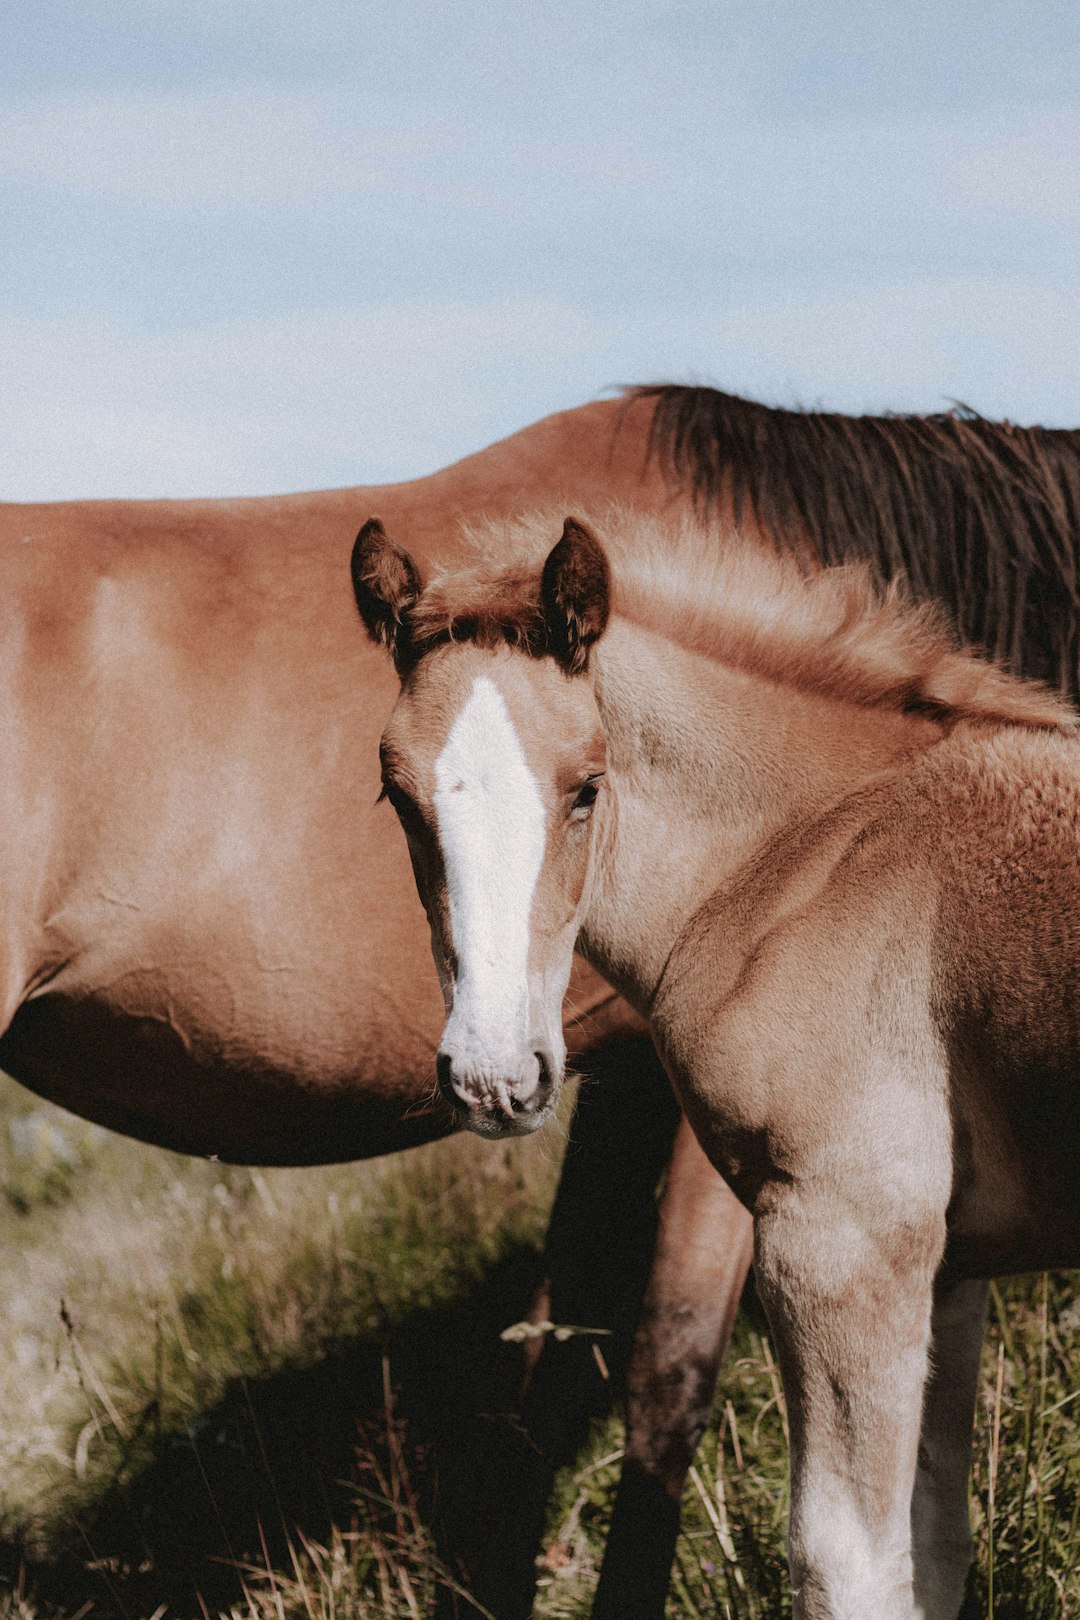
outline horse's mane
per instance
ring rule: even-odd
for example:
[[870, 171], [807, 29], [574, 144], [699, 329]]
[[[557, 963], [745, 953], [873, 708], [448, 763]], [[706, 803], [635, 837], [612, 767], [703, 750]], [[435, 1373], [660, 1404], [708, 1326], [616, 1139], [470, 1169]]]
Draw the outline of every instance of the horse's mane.
[[773, 408], [708, 388], [660, 384], [629, 389], [629, 398], [655, 400], [648, 447], [672, 479], [690, 490], [703, 517], [730, 503], [737, 522], [750, 513], [780, 548], [810, 549], [826, 564], [865, 559], [880, 581], [902, 573], [916, 597], [943, 601], [962, 640], [983, 646], [1017, 672], [1035, 675], [1080, 696], [1080, 432], [992, 422], [962, 407], [936, 415], [849, 416], [837, 413]]
[[[677, 526], [615, 509], [592, 524], [612, 563], [614, 613], [693, 652], [778, 683], [809, 688], [842, 701], [936, 715], [1072, 730], [1075, 712], [1056, 694], [965, 649], [959, 649], [945, 615], [934, 603], [915, 603], [901, 579], [880, 587], [867, 564], [808, 570], [795, 555], [771, 552], [737, 535], [726, 535], [722, 546], [707, 525], [686, 519]], [[546, 634], [538, 587], [542, 560], [561, 533], [563, 512], [532, 514], [479, 528], [468, 535], [478, 560], [472, 567], [436, 573], [409, 614], [409, 632], [417, 655], [445, 640], [473, 641], [490, 648], [504, 643], [538, 655], [544, 652]]]

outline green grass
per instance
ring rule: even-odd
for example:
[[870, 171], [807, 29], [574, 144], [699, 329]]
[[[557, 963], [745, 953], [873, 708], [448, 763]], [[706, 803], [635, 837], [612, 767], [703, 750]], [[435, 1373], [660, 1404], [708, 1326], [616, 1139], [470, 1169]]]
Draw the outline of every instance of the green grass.
[[[252, 1172], [166, 1155], [91, 1129], [0, 1081], [0, 1290], [0, 1572], [2, 1620], [142, 1620], [227, 1615], [234, 1620], [367, 1620], [426, 1616], [455, 1573], [437, 1557], [433, 1528], [455, 1476], [482, 1473], [487, 1449], [506, 1425], [519, 1352], [498, 1338], [528, 1297], [560, 1151], [555, 1137], [499, 1146], [461, 1139], [377, 1163], [319, 1171]], [[1051, 1620], [1080, 1615], [1080, 1345], [1074, 1280], [1035, 1277], [996, 1289], [984, 1363], [972, 1488], [979, 1555], [964, 1619]], [[668, 1617], [774, 1618], [790, 1613], [783, 1547], [787, 1505], [785, 1413], [769, 1342], [759, 1314], [742, 1317], [714, 1418], [689, 1483]], [[542, 1549], [537, 1616], [548, 1620], [587, 1615], [621, 1457], [617, 1391], [601, 1386], [588, 1443], [557, 1479]]]

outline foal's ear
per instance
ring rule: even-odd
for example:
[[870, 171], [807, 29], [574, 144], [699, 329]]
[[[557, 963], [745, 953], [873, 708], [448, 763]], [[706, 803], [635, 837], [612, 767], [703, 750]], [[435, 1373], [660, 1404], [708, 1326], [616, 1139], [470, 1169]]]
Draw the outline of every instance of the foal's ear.
[[422, 584], [419, 573], [411, 557], [388, 538], [380, 519], [372, 517], [363, 525], [354, 544], [351, 560], [353, 587], [360, 614], [371, 638], [391, 650], [397, 662], [407, 638], [406, 616], [421, 594]]
[[546, 559], [541, 580], [541, 599], [552, 651], [571, 675], [586, 670], [590, 646], [602, 635], [608, 621], [610, 601], [610, 570], [605, 550], [588, 528], [578, 520], [567, 517], [561, 537]]

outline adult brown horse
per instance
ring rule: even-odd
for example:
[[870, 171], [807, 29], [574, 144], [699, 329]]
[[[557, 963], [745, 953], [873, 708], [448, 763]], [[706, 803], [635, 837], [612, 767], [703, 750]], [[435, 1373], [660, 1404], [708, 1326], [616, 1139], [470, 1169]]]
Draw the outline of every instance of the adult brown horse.
[[[405, 485], [249, 501], [102, 502], [2, 508], [3, 628], [0, 637], [5, 753], [2, 869], [9, 914], [0, 966], [0, 1065], [27, 1086], [86, 1117], [150, 1142], [226, 1160], [270, 1164], [349, 1160], [418, 1144], [455, 1128], [452, 1113], [432, 1098], [432, 1062], [443, 1010], [430, 971], [426, 929], [389, 809], [378, 806], [374, 745], [394, 688], [383, 661], [357, 634], [354, 609], [341, 590], [357, 519], [375, 500], [435, 558], [454, 525], [553, 497], [662, 510], [690, 502], [649, 450], [653, 402], [593, 404], [542, 423], [446, 471]], [[567, 1033], [574, 1060], [599, 1079], [575, 1120], [548, 1253], [551, 1278], [535, 1314], [603, 1327], [640, 1270], [630, 1237], [648, 1235], [678, 1115], [638, 1018], [583, 965], [577, 972]], [[593, 1361], [580, 1341], [541, 1356], [525, 1410], [532, 1441], [512, 1469], [532, 1468], [532, 1498], [476, 1580], [500, 1616], [529, 1609], [549, 1459], [564, 1454], [584, 1408], [564, 1387], [565, 1362], [576, 1358], [578, 1383]], [[710, 1372], [749, 1260], [741, 1218], [711, 1261], [708, 1325]], [[611, 1078], [651, 1096], [666, 1123], [645, 1152], [610, 1151]], [[633, 1586], [665, 1586], [668, 1551], [635, 1535], [624, 1578]], [[722, 1218], [727, 1191], [712, 1177], [710, 1195]], [[656, 1453], [662, 1414], [643, 1426]]]
[[[883, 574], [902, 564], [919, 588], [944, 597], [962, 629], [1037, 671], [1075, 680], [1080, 436], [960, 418], [861, 419], [772, 411], [705, 389], [660, 388], [557, 415], [445, 471], [409, 484], [238, 502], [100, 502], [0, 509], [4, 577], [5, 875], [9, 903], [0, 1063], [30, 1087], [92, 1118], [155, 1142], [252, 1162], [309, 1162], [386, 1152], [446, 1131], [450, 1119], [427, 1103], [441, 1005], [429, 969], [425, 930], [388, 810], [375, 808], [374, 742], [394, 695], [393, 677], [359, 635], [340, 581], [357, 519], [376, 509], [426, 563], [441, 558], [456, 525], [558, 500], [588, 510], [617, 500], [647, 513], [702, 505], [716, 521], [718, 544], [735, 516], [754, 517], [759, 535], [832, 560], [839, 551], [869, 552]], [[660, 1612], [683, 1475], [705, 1415], [748, 1255], [746, 1221], [683, 1129], [660, 1207], [660, 1239], [631, 1366], [628, 1455], [597, 1607], [605, 1615]], [[590, 1292], [600, 1278], [615, 1293], [649, 1212], [675, 1118], [649, 1142], [612, 1151], [610, 1097], [633, 1079], [662, 1111], [666, 1092], [633, 1015], [591, 975], [578, 972], [568, 1034], [572, 1058], [614, 1078], [585, 1092], [554, 1216], [549, 1258], [554, 1280], [538, 1314], [600, 1325], [614, 1305]], [[539, 1452], [554, 1451], [569, 1402], [551, 1403], [546, 1354], [529, 1396]], [[528, 1589], [541, 1486], [510, 1556], [518, 1591]]]

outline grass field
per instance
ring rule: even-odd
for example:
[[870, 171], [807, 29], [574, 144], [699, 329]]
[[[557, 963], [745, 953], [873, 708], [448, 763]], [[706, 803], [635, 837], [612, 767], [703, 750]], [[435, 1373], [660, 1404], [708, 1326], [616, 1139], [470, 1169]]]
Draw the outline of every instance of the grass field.
[[[557, 1135], [497, 1146], [465, 1138], [378, 1163], [320, 1171], [252, 1172], [166, 1155], [88, 1128], [0, 1080], [0, 1212], [4, 1241], [0, 1338], [0, 1615], [5, 1620], [159, 1620], [226, 1615], [247, 1620], [348, 1620], [429, 1615], [436, 1585], [454, 1575], [438, 1561], [431, 1525], [446, 1494], [481, 1464], [509, 1409], [518, 1353], [498, 1337], [527, 1299], [560, 1156]], [[973, 1489], [980, 1558], [964, 1615], [1050, 1620], [1080, 1614], [1080, 1304], [1070, 1277], [1035, 1277], [997, 1289], [985, 1355]], [[751, 1308], [741, 1321], [710, 1431], [688, 1487], [669, 1616], [769, 1620], [789, 1612], [783, 1545], [787, 1487], [784, 1405], [764, 1324]], [[544, 1620], [586, 1616], [619, 1466], [618, 1389], [597, 1377], [592, 1430], [578, 1457], [559, 1475], [544, 1542], [537, 1613]]]

